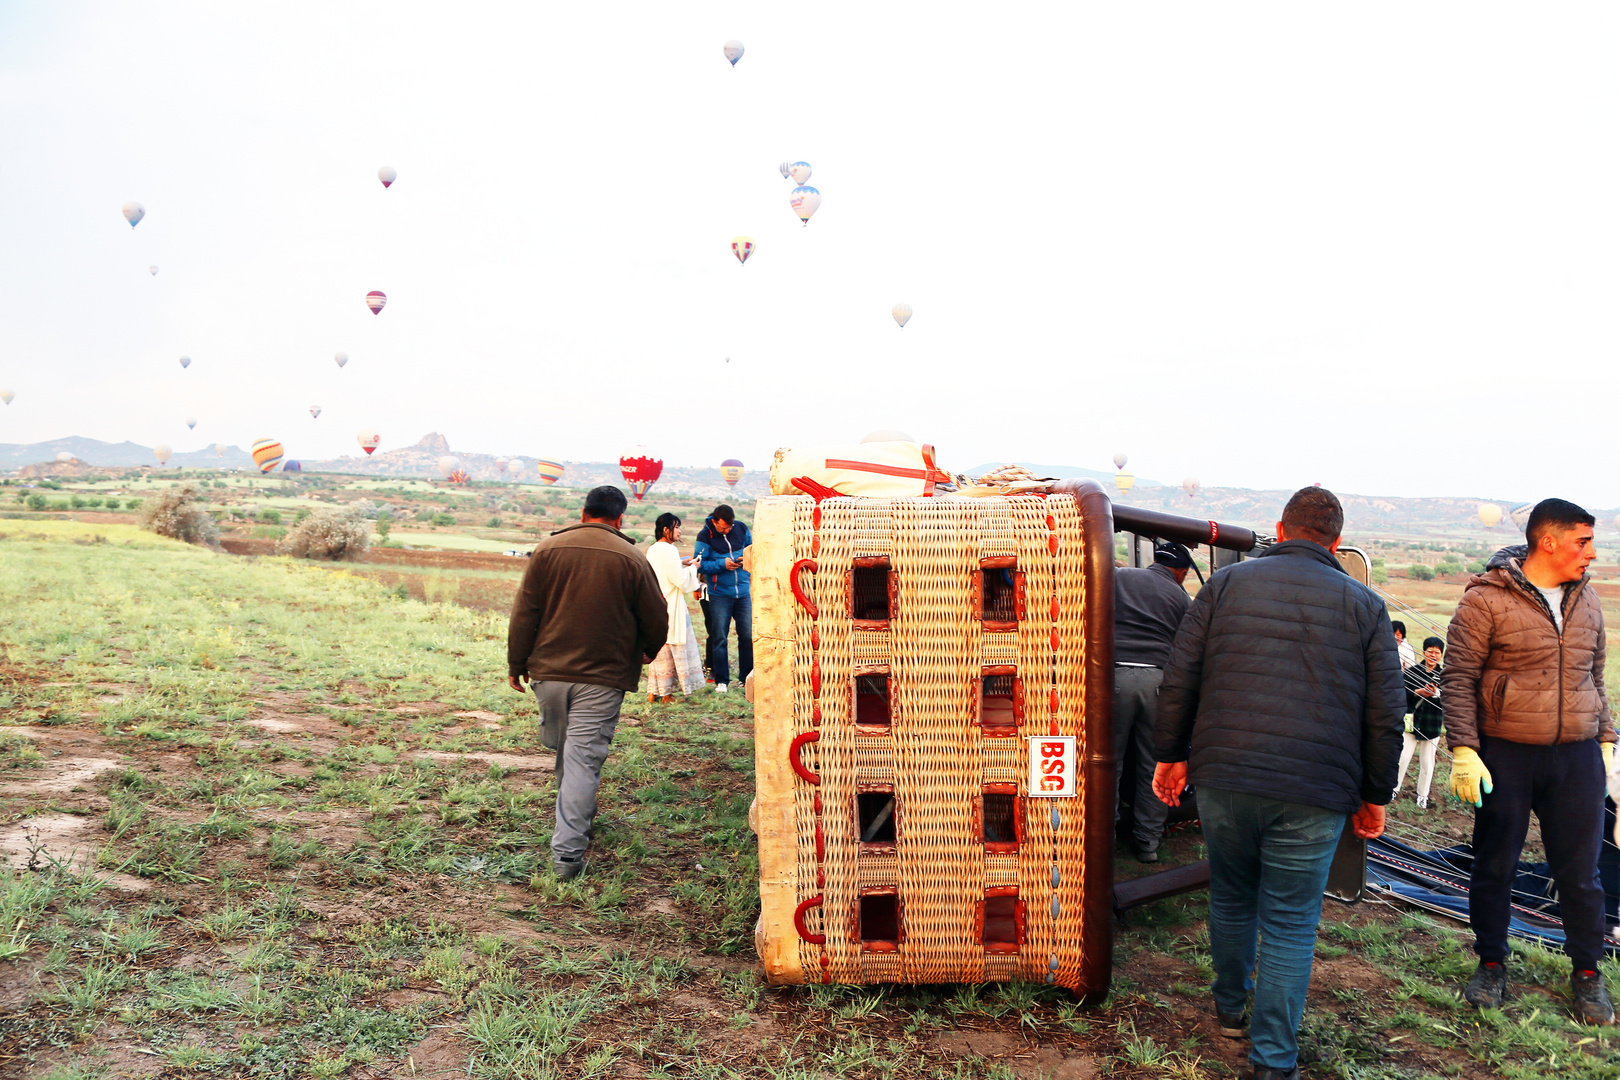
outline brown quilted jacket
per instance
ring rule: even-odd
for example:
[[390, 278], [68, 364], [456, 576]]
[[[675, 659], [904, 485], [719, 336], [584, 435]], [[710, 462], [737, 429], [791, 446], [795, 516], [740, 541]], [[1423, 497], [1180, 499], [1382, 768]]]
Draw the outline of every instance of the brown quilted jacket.
[[1544, 598], [1523, 575], [1517, 549], [1508, 549], [1493, 558], [1486, 572], [1471, 578], [1450, 624], [1441, 687], [1441, 701], [1449, 747], [1479, 747], [1481, 734], [1518, 743], [1546, 745], [1590, 740], [1616, 742], [1604, 688], [1605, 639], [1601, 601], [1585, 578], [1565, 585], [1562, 606], [1564, 629], [1560, 635]]

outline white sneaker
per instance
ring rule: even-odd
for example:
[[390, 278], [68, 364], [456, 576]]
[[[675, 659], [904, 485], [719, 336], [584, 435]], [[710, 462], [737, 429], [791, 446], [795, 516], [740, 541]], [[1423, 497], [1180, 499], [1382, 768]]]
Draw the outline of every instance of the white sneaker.
[[728, 684], [724, 683], [717, 683], [715, 686], [715, 693], [720, 694], [724, 694], [728, 693]]
[[1416, 799], [1416, 806], [1420, 809], [1426, 809], [1428, 805], [1428, 800], [1427, 796], [1418, 796]]

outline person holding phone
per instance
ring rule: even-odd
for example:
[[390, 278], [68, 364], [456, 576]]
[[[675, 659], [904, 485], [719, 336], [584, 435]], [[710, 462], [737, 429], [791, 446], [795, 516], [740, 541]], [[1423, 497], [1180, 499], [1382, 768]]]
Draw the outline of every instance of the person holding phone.
[[736, 520], [734, 509], [725, 503], [716, 507], [697, 536], [695, 554], [708, 593], [709, 607], [710, 658], [716, 693], [728, 693], [730, 672], [727, 638], [733, 620], [736, 624], [738, 641], [738, 677], [745, 681], [753, 666], [750, 575], [743, 567], [743, 554], [752, 541], [747, 525]]

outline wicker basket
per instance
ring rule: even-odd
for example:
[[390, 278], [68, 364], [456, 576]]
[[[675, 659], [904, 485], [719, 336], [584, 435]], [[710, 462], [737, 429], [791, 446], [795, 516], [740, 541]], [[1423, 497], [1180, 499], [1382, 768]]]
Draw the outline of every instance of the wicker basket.
[[969, 983], [1023, 979], [1063, 985], [1090, 999], [1106, 995], [1111, 963], [1113, 776], [1111, 737], [1113, 527], [1107, 498], [1088, 480], [1057, 493], [985, 498], [935, 497], [868, 499], [774, 496], [759, 501], [750, 560], [753, 574], [758, 795], [752, 816], [760, 844], [762, 909], [756, 944], [771, 983]]

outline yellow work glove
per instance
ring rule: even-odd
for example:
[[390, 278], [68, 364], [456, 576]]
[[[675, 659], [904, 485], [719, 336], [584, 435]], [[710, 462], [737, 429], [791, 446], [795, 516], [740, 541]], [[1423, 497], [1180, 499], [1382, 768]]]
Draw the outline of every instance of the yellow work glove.
[[1463, 802], [1478, 807], [1482, 807], [1482, 796], [1492, 791], [1492, 776], [1472, 747], [1462, 746], [1454, 749], [1450, 785], [1451, 792]]

